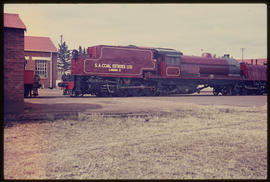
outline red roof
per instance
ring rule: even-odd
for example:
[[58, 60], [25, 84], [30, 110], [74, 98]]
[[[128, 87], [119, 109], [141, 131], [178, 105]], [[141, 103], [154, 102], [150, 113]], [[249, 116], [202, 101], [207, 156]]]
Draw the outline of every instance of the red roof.
[[19, 15], [18, 14], [14, 14], [4, 13], [4, 27], [9, 28], [25, 29], [24, 30], [26, 29], [26, 27], [22, 21], [19, 17]]
[[25, 36], [24, 46], [24, 50], [27, 51], [33, 51], [50, 52], [57, 52], [57, 48], [55, 47], [53, 43], [49, 37], [41, 37], [29, 36]]

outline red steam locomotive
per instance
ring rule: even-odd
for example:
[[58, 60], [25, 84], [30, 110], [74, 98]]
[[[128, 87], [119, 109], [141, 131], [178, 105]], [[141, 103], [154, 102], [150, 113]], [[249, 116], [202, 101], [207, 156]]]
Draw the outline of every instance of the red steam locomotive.
[[93, 94], [97, 96], [146, 96], [159, 95], [182, 94], [189, 94], [197, 92], [207, 87], [213, 88], [213, 95], [246, 95], [253, 94], [260, 95], [267, 92], [267, 78], [266, 65], [249, 65], [244, 63], [240, 63], [234, 59], [230, 58], [228, 55], [221, 58], [214, 58], [208, 53], [204, 53], [201, 57], [197, 56], [187, 56], [180, 52], [173, 49], [137, 47], [132, 45], [128, 46], [117, 46], [97, 45], [99, 46], [88, 47], [86, 55], [78, 55], [78, 51], [74, 50], [71, 62], [71, 80], [57, 84], [61, 87], [64, 87], [66, 93], [72, 96], [82, 96], [85, 94]]

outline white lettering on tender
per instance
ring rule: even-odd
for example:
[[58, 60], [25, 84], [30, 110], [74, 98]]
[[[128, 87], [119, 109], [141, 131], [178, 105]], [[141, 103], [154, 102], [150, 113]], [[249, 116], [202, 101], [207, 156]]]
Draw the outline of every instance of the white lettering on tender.
[[133, 65], [129, 65], [117, 64], [112, 64], [98, 63], [94, 63], [94, 67], [97, 68], [108, 68], [108, 71], [115, 72], [121, 72], [122, 69], [133, 69]]
[[131, 65], [127, 65], [127, 69], [133, 69], [133, 66]]
[[119, 70], [114, 68], [108, 70], [111, 72], [119, 72]]
[[111, 64], [105, 64], [95, 63], [94, 66], [96, 68], [111, 68]]
[[113, 63], [112, 68], [116, 68], [125, 69], [125, 67], [127, 66], [118, 64], [114, 64]]

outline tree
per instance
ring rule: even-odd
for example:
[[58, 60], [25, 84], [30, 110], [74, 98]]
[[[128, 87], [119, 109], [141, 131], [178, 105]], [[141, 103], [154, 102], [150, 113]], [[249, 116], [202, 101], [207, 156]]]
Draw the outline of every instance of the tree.
[[59, 70], [63, 73], [65, 73], [65, 72], [70, 70], [71, 60], [71, 52], [72, 51], [68, 50], [68, 47], [65, 41], [63, 43], [62, 40], [62, 34], [61, 36], [61, 43], [57, 45], [59, 45], [59, 47], [57, 60], [58, 64], [57, 65]]
[[81, 56], [86, 54], [86, 51], [84, 47], [82, 50], [82, 46], [79, 46], [78, 51], [78, 55]]
[[80, 47], [79, 45], [78, 54], [78, 55], [82, 55], [83, 54], [82, 49], [81, 45]]

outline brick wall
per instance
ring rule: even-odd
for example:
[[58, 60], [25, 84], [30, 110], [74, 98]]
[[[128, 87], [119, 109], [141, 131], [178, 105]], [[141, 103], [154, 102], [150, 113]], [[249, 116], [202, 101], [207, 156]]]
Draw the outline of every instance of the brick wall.
[[9, 113], [10, 112], [19, 112], [23, 111], [24, 97], [24, 30], [22, 29], [4, 28], [4, 111]]

